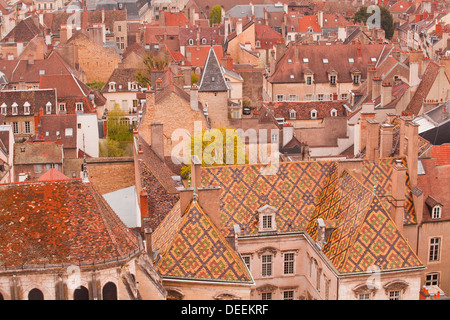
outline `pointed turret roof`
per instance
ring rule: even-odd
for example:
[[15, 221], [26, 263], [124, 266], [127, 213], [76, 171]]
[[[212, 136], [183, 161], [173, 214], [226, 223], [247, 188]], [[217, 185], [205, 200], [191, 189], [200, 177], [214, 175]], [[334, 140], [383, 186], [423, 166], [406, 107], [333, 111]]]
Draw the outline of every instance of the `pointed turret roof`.
[[224, 76], [222, 68], [215, 53], [211, 45], [209, 52], [201, 77], [199, 84], [198, 92], [219, 92], [228, 91], [229, 89]]

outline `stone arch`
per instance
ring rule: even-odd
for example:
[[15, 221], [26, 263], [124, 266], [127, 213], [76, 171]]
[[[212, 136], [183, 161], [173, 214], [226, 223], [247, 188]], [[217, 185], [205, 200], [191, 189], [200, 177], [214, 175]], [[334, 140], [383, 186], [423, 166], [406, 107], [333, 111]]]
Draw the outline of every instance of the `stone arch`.
[[36, 288], [33, 288], [33, 289], [29, 291], [28, 296], [28, 300], [44, 300], [44, 295], [42, 291]]
[[240, 297], [233, 293], [227, 292], [221, 292], [214, 296], [213, 299], [218, 300], [241, 300], [241, 297]]
[[74, 290], [73, 297], [74, 300], [89, 300], [89, 291], [86, 287], [82, 286], [81, 286]]
[[108, 282], [103, 286], [102, 293], [103, 300], [118, 300], [117, 293], [117, 287], [115, 283], [111, 282]]

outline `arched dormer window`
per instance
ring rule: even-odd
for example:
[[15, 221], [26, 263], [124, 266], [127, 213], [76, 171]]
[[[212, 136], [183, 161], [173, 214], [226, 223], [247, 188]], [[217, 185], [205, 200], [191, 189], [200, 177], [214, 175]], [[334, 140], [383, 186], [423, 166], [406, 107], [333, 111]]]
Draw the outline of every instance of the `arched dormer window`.
[[333, 108], [330, 112], [330, 116], [332, 117], [336, 117], [337, 115], [337, 110]]
[[115, 91], [116, 91], [116, 83], [114, 82], [110, 82], [108, 87], [108, 91], [112, 92]]
[[24, 115], [29, 115], [30, 113], [30, 104], [27, 100], [24, 104]]
[[317, 119], [317, 115], [318, 116], [317, 110], [314, 109], [310, 111], [310, 115], [311, 119]]
[[296, 118], [296, 111], [292, 109], [291, 111], [290, 109], [289, 115], [291, 120], [295, 120]]
[[194, 40], [193, 39], [189, 39], [188, 43], [190, 44], [188, 45], [194, 45]]
[[277, 230], [276, 222], [275, 218], [277, 210], [277, 209], [269, 205], [266, 205], [257, 210], [258, 212], [259, 223], [258, 224], [258, 231], [261, 232], [273, 232]]
[[207, 39], [206, 38], [202, 38], [201, 43], [203, 44], [201, 45], [206, 45], [207, 43]]

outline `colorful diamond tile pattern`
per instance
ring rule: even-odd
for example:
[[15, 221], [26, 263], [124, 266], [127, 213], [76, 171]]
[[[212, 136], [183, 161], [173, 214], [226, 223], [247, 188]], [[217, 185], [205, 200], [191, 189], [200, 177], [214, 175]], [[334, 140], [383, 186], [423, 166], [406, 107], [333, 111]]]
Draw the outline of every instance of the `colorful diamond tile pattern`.
[[[386, 211], [390, 210], [390, 204], [387, 198], [391, 195], [392, 189], [392, 185], [391, 181], [392, 177], [392, 165], [397, 160], [401, 160], [404, 166], [408, 166], [405, 157], [398, 157], [396, 158], [386, 158], [378, 160], [377, 162], [365, 161], [362, 170], [363, 178], [362, 180], [365, 186], [375, 191], [376, 194], [380, 199]], [[410, 183], [409, 174], [408, 172], [405, 190], [405, 207], [404, 224], [413, 224], [417, 223]]]
[[233, 224], [239, 224], [243, 233], [250, 234], [257, 234], [257, 209], [267, 204], [279, 209], [276, 218], [277, 227], [280, 232], [298, 231], [306, 228], [309, 218], [313, 214], [317, 199], [329, 174], [336, 167], [335, 163], [326, 161], [322, 162], [287, 162], [279, 164], [278, 172], [273, 175], [263, 175], [260, 171], [266, 167], [262, 165], [227, 166], [202, 168], [202, 186], [220, 186], [222, 190], [220, 200], [222, 225], [225, 226], [224, 236], [230, 236]]
[[233, 249], [201, 207], [196, 202], [192, 202], [180, 222], [176, 233], [173, 237], [167, 251], [162, 253], [162, 256], [156, 267], [163, 277], [172, 278], [179, 278], [195, 280], [202, 280], [244, 283], [252, 283], [252, 278], [239, 255]]

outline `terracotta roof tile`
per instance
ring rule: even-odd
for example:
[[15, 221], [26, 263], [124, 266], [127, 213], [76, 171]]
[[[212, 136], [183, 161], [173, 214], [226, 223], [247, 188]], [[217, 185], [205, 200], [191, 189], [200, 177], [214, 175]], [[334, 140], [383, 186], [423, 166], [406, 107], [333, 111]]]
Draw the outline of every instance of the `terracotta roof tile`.
[[30, 182], [0, 185], [0, 254], [2, 263], [9, 267], [20, 267], [24, 265], [61, 264], [65, 265], [108, 261], [126, 257], [140, 249], [138, 240], [121, 221], [104, 200], [93, 188], [89, 183], [85, 184], [78, 179], [71, 180]]
[[446, 143], [448, 144], [438, 145], [433, 145], [431, 149], [431, 158], [433, 158], [437, 166], [446, 165], [450, 165], [450, 144]]

